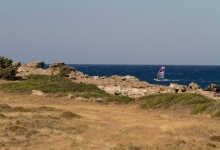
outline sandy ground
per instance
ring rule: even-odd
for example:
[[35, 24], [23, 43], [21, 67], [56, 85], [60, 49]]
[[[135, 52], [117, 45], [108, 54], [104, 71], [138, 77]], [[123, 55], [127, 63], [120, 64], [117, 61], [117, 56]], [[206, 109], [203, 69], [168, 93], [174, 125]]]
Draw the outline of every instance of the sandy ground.
[[[199, 150], [220, 149], [220, 142], [209, 139], [212, 137], [220, 135], [220, 119], [211, 117], [206, 115], [190, 115], [188, 108], [179, 108], [175, 107], [168, 109], [142, 110], [138, 104], [105, 104], [94, 102], [77, 101], [63, 97], [55, 96], [43, 97], [25, 94], [6, 93], [0, 92], [0, 149], [10, 149], [23, 150], [27, 149], [36, 150], [43, 150], [47, 149], [54, 150], [128, 150], [170, 150], [175, 149], [182, 150]], [[63, 115], [66, 112], [72, 112], [72, 115], [67, 116]], [[74, 114], [79, 116], [74, 116]]]

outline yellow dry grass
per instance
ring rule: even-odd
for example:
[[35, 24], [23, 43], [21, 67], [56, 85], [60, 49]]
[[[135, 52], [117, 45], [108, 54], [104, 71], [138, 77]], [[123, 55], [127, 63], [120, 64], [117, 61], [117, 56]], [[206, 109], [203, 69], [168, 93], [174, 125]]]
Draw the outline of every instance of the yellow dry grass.
[[6, 93], [0, 92], [0, 149], [11, 149], [22, 150], [26, 149], [37, 150], [73, 150], [149, 150], [178, 150], [199, 150], [216, 149], [220, 148], [220, 144], [219, 140], [211, 140], [220, 136], [220, 119], [202, 115], [189, 115], [189, 110], [181, 108], [147, 110], [143, 110], [136, 104], [103, 104], [92, 102], [73, 101], [75, 100], [64, 97], [43, 97], [24, 94]]

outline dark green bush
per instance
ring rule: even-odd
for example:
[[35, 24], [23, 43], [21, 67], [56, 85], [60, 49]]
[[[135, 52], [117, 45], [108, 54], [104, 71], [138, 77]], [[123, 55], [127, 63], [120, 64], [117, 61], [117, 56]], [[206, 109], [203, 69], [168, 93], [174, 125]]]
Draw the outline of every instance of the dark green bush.
[[11, 59], [7, 58], [3, 57], [5, 56], [0, 56], [0, 78], [7, 79], [13, 79], [15, 76], [17, 72], [17, 68], [13, 66], [12, 65], [13, 61]]

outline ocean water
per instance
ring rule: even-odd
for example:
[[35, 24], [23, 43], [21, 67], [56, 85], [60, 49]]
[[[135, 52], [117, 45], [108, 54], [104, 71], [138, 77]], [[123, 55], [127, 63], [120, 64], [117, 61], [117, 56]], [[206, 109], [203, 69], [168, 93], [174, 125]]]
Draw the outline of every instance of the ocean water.
[[197, 83], [201, 88], [205, 88], [212, 83], [214, 83], [220, 86], [220, 66], [213, 66], [181, 65], [163, 65], [166, 69], [165, 74], [165, 78], [161, 81], [155, 81], [154, 78], [156, 78], [157, 73], [161, 66], [162, 65], [103, 65], [83, 64], [66, 64], [69, 66], [73, 67], [77, 70], [82, 72], [85, 74], [92, 76], [106, 76], [108, 77], [114, 75], [124, 76], [129, 75], [137, 77], [139, 80], [149, 82], [147, 83], [165, 85], [170, 85], [170, 83], [174, 83], [188, 86], [191, 82]]

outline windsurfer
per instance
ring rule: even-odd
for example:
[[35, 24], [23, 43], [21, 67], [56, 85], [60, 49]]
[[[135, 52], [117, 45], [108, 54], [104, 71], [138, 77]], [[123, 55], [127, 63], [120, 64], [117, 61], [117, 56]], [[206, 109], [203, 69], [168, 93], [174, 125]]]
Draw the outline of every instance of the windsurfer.
[[160, 80], [160, 79], [164, 78], [165, 68], [166, 67], [161, 67], [157, 74], [156, 79], [156, 80]]

